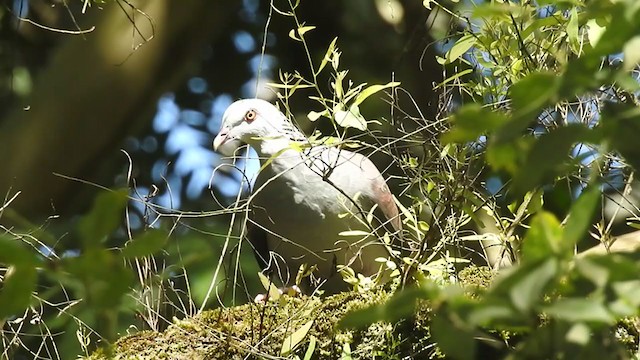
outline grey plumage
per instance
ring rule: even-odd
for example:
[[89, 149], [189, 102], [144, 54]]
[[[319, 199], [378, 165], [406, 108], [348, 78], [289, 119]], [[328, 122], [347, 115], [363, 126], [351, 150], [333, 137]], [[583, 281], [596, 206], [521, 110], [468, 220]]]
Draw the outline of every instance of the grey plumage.
[[401, 231], [401, 225], [396, 205], [383, 177], [373, 163], [363, 155], [334, 147], [320, 146], [307, 147], [300, 151], [290, 146], [294, 142], [300, 147], [307, 144], [304, 135], [288, 121], [284, 115], [268, 102], [256, 99], [248, 99], [234, 102], [223, 115], [222, 129], [214, 141], [214, 148], [218, 149], [234, 139], [247, 143], [254, 148], [259, 155], [262, 169], [257, 178], [250, 200], [252, 209], [250, 219], [252, 223], [248, 236], [264, 265], [282, 269], [282, 263], [273, 263], [274, 259], [282, 258], [291, 277], [290, 284], [301, 264], [318, 265], [317, 275], [328, 281], [323, 288], [331, 292], [342, 290], [345, 284], [335, 270], [335, 265], [348, 265], [357, 272], [372, 276], [381, 265], [373, 260], [379, 257], [388, 257], [388, 251], [377, 236], [345, 236], [339, 234], [350, 231], [370, 232], [370, 225], [365, 219], [375, 204], [383, 215], [374, 224], [386, 224], [391, 231]]

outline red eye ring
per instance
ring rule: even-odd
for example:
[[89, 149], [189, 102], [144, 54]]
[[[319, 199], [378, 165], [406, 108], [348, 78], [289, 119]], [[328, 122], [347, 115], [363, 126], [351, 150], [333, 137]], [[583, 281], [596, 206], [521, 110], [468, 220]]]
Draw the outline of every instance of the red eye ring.
[[249, 122], [254, 121], [257, 115], [256, 111], [253, 108], [246, 113], [244, 118], [245, 120], [245, 121]]

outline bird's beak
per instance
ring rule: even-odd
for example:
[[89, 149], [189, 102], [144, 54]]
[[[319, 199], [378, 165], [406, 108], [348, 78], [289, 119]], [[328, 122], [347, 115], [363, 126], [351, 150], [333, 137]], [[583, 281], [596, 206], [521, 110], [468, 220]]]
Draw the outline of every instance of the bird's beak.
[[227, 127], [223, 127], [215, 138], [213, 142], [213, 147], [214, 151], [218, 151], [218, 148], [226, 142], [229, 134], [229, 130]]

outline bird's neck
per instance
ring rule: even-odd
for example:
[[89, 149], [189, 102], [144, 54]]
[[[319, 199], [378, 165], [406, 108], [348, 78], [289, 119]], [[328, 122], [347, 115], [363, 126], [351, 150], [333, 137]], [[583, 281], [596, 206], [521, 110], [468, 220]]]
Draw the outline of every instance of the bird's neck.
[[259, 156], [261, 163], [272, 160], [274, 156], [278, 156], [278, 157], [288, 150], [295, 151], [296, 144], [302, 146], [306, 146], [307, 142], [299, 140], [293, 140], [289, 137], [281, 136], [283, 137], [261, 139], [261, 140], [249, 145], [252, 146]]
[[258, 154], [262, 163], [268, 161], [274, 157], [282, 155], [285, 151], [290, 150], [294, 151], [295, 147], [303, 147], [308, 145], [308, 140], [304, 134], [289, 122], [282, 122], [279, 126], [277, 131], [266, 134], [260, 138], [254, 138], [249, 141], [249, 145], [253, 147]]

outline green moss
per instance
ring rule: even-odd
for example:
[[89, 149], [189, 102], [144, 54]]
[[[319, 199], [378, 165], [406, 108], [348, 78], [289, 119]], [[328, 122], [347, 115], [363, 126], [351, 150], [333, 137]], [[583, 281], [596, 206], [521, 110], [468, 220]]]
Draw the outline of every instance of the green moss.
[[[323, 298], [282, 296], [279, 300], [260, 305], [252, 303], [229, 308], [221, 308], [205, 312], [192, 318], [177, 320], [164, 332], [145, 331], [120, 338], [112, 347], [98, 350], [88, 358], [92, 360], [107, 359], [239, 359], [267, 358], [282, 356], [286, 358], [303, 357], [309, 348], [311, 339], [315, 340], [312, 359], [336, 359], [348, 354], [353, 358], [398, 359], [412, 358], [431, 359], [445, 358], [431, 338], [430, 327], [433, 311], [428, 301], [419, 301], [412, 317], [393, 323], [378, 322], [361, 329], [340, 330], [336, 324], [349, 312], [385, 302], [391, 295], [391, 291], [381, 288], [366, 293], [347, 292]], [[470, 267], [460, 272], [458, 278], [470, 296], [474, 297], [481, 293], [490, 285], [494, 272], [486, 267]], [[629, 318], [620, 322], [615, 331], [616, 338], [631, 352], [637, 349], [640, 324], [637, 318]], [[484, 329], [511, 348], [516, 345], [521, 335], [510, 332]], [[300, 335], [291, 354], [281, 354], [283, 343], [293, 333], [304, 327], [312, 321], [308, 331]], [[494, 358], [505, 356], [500, 354], [479, 349], [480, 354]]]
[[[256, 358], [281, 355], [281, 349], [286, 338], [312, 319], [312, 326], [291, 354], [303, 357], [308, 348], [311, 337], [316, 339], [313, 359], [335, 359], [348, 352], [354, 358], [400, 359], [408, 357], [439, 358], [436, 346], [430, 341], [429, 328], [431, 312], [427, 302], [421, 302], [414, 317], [394, 324], [376, 323], [364, 329], [340, 330], [336, 324], [349, 312], [385, 302], [391, 295], [391, 291], [381, 288], [365, 293], [345, 292], [322, 299], [315, 297], [282, 297], [278, 300], [261, 305], [251, 303], [230, 308], [218, 308], [184, 320], [176, 320], [164, 333], [146, 331], [119, 339], [111, 349], [101, 349], [88, 358], [93, 360], [114, 358], [119, 359], [233, 359]], [[461, 281], [468, 281], [473, 287], [486, 285], [488, 272], [484, 270], [461, 272]]]
[[[377, 330], [346, 331], [336, 330], [336, 324], [347, 312], [383, 302], [390, 296], [386, 290], [380, 289], [375, 291], [362, 294], [351, 292], [343, 293], [322, 299], [315, 297], [292, 297], [284, 296], [277, 301], [268, 303], [264, 305], [248, 304], [230, 308], [221, 308], [205, 312], [190, 319], [177, 320], [165, 331], [161, 333], [149, 331], [123, 337], [113, 346], [113, 355], [103, 349], [94, 353], [89, 359], [149, 359], [153, 358], [190, 359], [242, 359], [249, 355], [255, 357], [280, 355], [284, 340], [312, 318], [314, 324], [294, 351], [303, 355], [308, 346], [310, 337], [315, 337], [317, 341], [314, 359], [333, 358], [342, 352], [345, 343], [354, 343], [354, 353], [364, 353], [373, 347], [383, 348], [385, 342], [380, 340], [385, 338], [390, 328], [382, 326], [371, 326]], [[375, 345], [359, 346], [363, 339], [376, 339]]]

